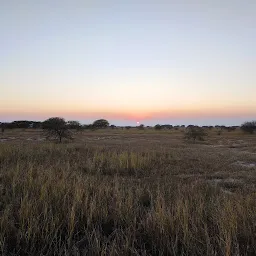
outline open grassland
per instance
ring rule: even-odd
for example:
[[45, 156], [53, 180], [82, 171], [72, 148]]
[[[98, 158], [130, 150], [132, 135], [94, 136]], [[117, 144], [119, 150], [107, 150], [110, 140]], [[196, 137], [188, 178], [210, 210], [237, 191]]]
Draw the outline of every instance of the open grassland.
[[160, 131], [148, 130], [143, 131], [114, 129], [115, 130], [84, 131], [77, 133], [73, 141], [61, 144], [45, 141], [40, 132], [36, 130], [9, 130], [0, 136], [0, 255], [6, 256], [13, 255], [223, 255], [256, 255], [256, 135], [244, 135], [241, 131], [225, 132], [220, 135], [213, 129], [205, 141], [198, 143], [183, 142], [183, 130]]

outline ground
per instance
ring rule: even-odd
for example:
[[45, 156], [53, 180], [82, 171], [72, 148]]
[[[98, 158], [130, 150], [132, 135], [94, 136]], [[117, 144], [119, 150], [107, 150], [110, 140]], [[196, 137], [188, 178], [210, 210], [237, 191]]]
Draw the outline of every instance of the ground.
[[46, 140], [41, 130], [26, 129], [28, 130], [6, 130], [0, 137], [0, 255], [11, 255], [256, 255], [256, 135], [247, 135], [238, 130], [230, 132], [224, 131], [219, 135], [216, 129], [209, 130], [205, 142], [184, 141], [184, 129], [157, 131], [151, 129], [141, 130], [111, 129], [74, 132], [74, 140], [60, 144]]

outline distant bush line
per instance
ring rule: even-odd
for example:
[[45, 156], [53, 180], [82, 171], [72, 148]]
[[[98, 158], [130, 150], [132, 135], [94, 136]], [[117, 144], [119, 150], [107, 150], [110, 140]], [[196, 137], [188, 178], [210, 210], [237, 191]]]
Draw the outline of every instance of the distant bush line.
[[[91, 124], [82, 124], [78, 121], [65, 121], [65, 127], [69, 129], [83, 130], [93, 130], [105, 128], [110, 128], [115, 129], [120, 128], [128, 130], [132, 128], [136, 128], [140, 130], [148, 129], [163, 130], [170, 130], [189, 129], [193, 128], [198, 127], [205, 129], [210, 130], [214, 128], [218, 130], [220, 135], [222, 131], [232, 132], [240, 128], [243, 132], [253, 134], [256, 130], [256, 121], [248, 121], [244, 123], [240, 126], [227, 126], [221, 125], [211, 126], [207, 126], [187, 125], [189, 126], [181, 125], [176, 125], [176, 126], [169, 124], [163, 124], [165, 125], [157, 124], [154, 126], [146, 126], [142, 124], [138, 126], [122, 126], [110, 125], [108, 121], [104, 119], [100, 119], [95, 121]], [[0, 122], [0, 126], [2, 133], [7, 129], [27, 129], [31, 128], [36, 129], [44, 129], [44, 125], [46, 121], [53, 118], [50, 118], [42, 122], [38, 121], [21, 120], [10, 122]], [[66, 119], [60, 117], [52, 117], [57, 118]]]

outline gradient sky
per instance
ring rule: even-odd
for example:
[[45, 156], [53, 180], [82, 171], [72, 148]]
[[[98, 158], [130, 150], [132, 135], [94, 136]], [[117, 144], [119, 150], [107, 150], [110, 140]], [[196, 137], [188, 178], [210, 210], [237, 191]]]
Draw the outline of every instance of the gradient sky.
[[131, 0], [108, 1], [64, 0], [0, 0], [0, 121], [8, 121], [20, 119], [30, 119], [43, 120], [52, 116], [62, 116], [68, 119], [73, 119], [88, 123], [98, 118], [107, 118], [111, 123], [136, 125], [136, 120], [148, 125], [159, 123], [184, 124], [228, 124], [235, 125], [247, 120], [256, 119], [256, 0], [164, 0], [153, 1]]

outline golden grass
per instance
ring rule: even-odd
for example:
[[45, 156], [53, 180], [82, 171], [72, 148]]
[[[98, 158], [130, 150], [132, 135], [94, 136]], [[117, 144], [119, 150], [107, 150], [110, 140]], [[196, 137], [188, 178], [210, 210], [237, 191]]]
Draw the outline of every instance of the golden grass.
[[[232, 132], [218, 136], [213, 132], [203, 144], [186, 144], [182, 139], [182, 132], [126, 131], [107, 131], [87, 132], [77, 134], [75, 141], [71, 143], [56, 144], [48, 142], [26, 141], [26, 137], [39, 136], [38, 132], [20, 131], [16, 135], [19, 141], [1, 142], [0, 148], [0, 255], [6, 256], [13, 255], [256, 255], [256, 195], [255, 183], [256, 179], [255, 168], [248, 168], [234, 164], [238, 161], [256, 162], [254, 151], [256, 143], [255, 137]], [[229, 147], [235, 143], [238, 145], [240, 140], [241, 147]]]

